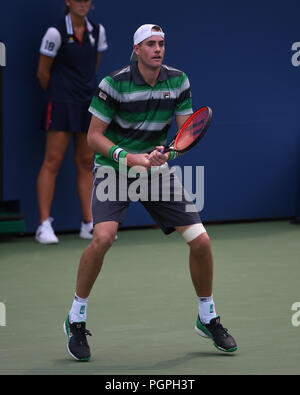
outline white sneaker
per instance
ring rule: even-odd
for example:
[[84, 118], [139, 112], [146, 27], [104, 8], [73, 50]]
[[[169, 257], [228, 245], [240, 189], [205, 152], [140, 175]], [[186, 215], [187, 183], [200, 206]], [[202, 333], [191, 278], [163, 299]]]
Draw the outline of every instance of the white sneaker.
[[93, 223], [92, 221], [87, 223], [81, 222], [81, 227], [79, 237], [83, 239], [92, 239], [93, 237]]
[[41, 225], [38, 228], [36, 232], [35, 238], [39, 243], [46, 244], [57, 244], [59, 241], [55, 234], [51, 224], [53, 222], [53, 218], [48, 218], [47, 220], [43, 221]]

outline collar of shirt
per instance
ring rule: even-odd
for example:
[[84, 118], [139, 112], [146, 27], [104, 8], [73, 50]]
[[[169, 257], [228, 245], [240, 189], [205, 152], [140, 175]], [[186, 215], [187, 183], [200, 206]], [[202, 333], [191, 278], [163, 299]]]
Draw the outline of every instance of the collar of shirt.
[[[145, 81], [138, 68], [137, 62], [136, 62], [131, 65], [131, 67], [133, 79], [136, 85], [147, 85], [147, 83]], [[166, 80], [167, 80], [168, 76], [167, 75], [167, 71], [163, 64], [160, 69], [160, 72], [157, 81], [162, 82]]]

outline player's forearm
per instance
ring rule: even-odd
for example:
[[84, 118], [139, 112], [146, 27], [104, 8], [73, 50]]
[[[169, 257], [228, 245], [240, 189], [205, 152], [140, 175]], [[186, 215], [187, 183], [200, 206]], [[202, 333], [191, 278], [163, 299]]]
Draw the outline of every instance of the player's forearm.
[[104, 135], [105, 132], [108, 126], [108, 124], [102, 121], [93, 115], [90, 125], [87, 137], [87, 142], [89, 146], [93, 151], [97, 152], [106, 157], [118, 163], [122, 159], [129, 167], [136, 166], [142, 166], [146, 168], [150, 167], [149, 154], [135, 154], [129, 153], [122, 147], [116, 145]]
[[107, 138], [102, 134], [101, 133], [89, 132], [87, 136], [87, 141], [88, 145], [92, 150], [101, 154], [106, 157], [110, 156], [109, 155], [109, 151], [114, 144]]
[[121, 147], [114, 145], [112, 141], [107, 138], [103, 135], [96, 136], [92, 134], [88, 134], [88, 144], [90, 148], [106, 157], [111, 159], [115, 161], [115, 162], [119, 162], [122, 158], [124, 163], [129, 167], [138, 166], [142, 166], [146, 168], [150, 168], [150, 162], [148, 159], [149, 154], [135, 154], [129, 153]]

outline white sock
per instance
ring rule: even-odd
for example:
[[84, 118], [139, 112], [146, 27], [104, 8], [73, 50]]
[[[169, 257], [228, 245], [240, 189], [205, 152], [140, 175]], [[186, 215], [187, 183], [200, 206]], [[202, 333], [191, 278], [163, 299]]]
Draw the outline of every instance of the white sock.
[[87, 308], [88, 298], [83, 298], [85, 299], [78, 297], [75, 292], [75, 295], [74, 299], [69, 315], [69, 319], [70, 323], [77, 322], [84, 322], [86, 321], [87, 313]]
[[203, 324], [208, 324], [212, 318], [214, 318], [217, 316], [215, 310], [215, 305], [213, 299], [213, 295], [209, 296], [211, 297], [197, 297], [198, 301], [199, 309], [199, 313], [200, 319]]

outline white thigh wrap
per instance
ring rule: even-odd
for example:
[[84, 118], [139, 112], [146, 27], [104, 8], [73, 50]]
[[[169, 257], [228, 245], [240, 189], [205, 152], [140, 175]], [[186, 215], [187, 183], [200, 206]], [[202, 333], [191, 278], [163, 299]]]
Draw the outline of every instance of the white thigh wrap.
[[196, 238], [203, 233], [207, 232], [206, 231], [202, 223], [192, 224], [187, 230], [184, 231], [182, 235], [183, 237], [187, 243], [190, 242]]

